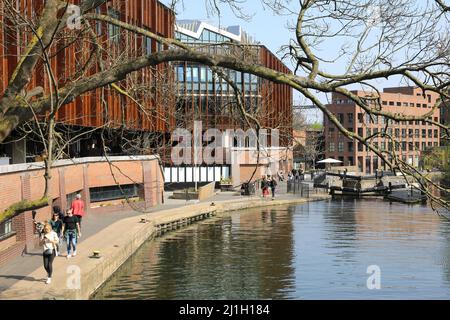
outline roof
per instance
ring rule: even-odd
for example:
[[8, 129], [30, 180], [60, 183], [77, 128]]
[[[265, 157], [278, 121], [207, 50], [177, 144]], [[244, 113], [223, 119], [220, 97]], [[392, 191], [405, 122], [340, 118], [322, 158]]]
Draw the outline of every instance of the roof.
[[216, 33], [222, 35], [235, 41], [241, 43], [256, 44], [256, 42], [243, 30], [241, 26], [237, 25], [221, 28], [204, 21], [193, 19], [195, 20], [176, 20], [175, 31], [179, 32], [194, 38], [199, 39], [203, 31], [206, 29]]

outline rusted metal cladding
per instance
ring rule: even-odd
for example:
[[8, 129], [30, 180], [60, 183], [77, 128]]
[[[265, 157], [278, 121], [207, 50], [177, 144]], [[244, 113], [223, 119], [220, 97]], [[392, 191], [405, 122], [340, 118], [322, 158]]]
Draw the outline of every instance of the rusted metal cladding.
[[[61, 107], [57, 115], [57, 120], [66, 124], [93, 127], [105, 125], [112, 127], [125, 127], [131, 130], [169, 132], [175, 124], [173, 116], [174, 98], [171, 92], [174, 82], [172, 70], [168, 64], [161, 64], [154, 68], [148, 68], [135, 72], [119, 83], [119, 87], [138, 99], [139, 104], [112, 88], [98, 89], [80, 96], [70, 103]], [[83, 67], [87, 70], [81, 77], [95, 74], [101, 70], [95, 51], [95, 45], [86, 34], [81, 35], [76, 31], [65, 27], [63, 35], [54, 40], [52, 47], [48, 50], [52, 72], [57, 80], [60, 88], [81, 78], [77, 74]], [[112, 15], [123, 21], [149, 30], [165, 37], [173, 38], [175, 18], [171, 10], [156, 0], [114, 0], [96, 9], [97, 13]], [[103, 48], [100, 54], [105, 70], [129, 58], [140, 56], [149, 53], [150, 47], [152, 52], [163, 49], [154, 41], [150, 41], [141, 36], [115, 28], [105, 23], [91, 22], [91, 26]], [[24, 54], [32, 33], [29, 28], [18, 28], [14, 22], [9, 20], [4, 10], [5, 4], [1, 0], [0, 7], [0, 45], [0, 76], [0, 94], [3, 94], [20, 58]], [[45, 0], [12, 0], [24, 18], [36, 23]], [[41, 61], [34, 71], [28, 90], [41, 85], [46, 93], [50, 92], [48, 72], [44, 72], [44, 65]], [[71, 4], [79, 4], [81, 0], [71, 0]]]
[[[262, 122], [266, 127], [279, 129], [280, 133], [280, 146], [288, 146], [292, 144], [292, 127], [293, 115], [292, 111], [293, 101], [293, 95], [292, 88], [285, 84], [280, 84], [268, 81], [263, 81], [262, 88], [262, 93], [261, 118]], [[260, 55], [261, 64], [274, 70], [289, 74], [292, 72], [269, 50], [265, 46], [261, 46], [259, 51]]]

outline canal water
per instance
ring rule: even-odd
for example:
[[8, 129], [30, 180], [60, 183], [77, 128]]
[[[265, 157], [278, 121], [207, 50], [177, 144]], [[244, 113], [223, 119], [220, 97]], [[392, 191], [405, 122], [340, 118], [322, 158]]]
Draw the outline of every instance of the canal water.
[[215, 218], [163, 236], [146, 244], [116, 272], [114, 276], [95, 294], [94, 299], [450, 299], [450, 221], [438, 216], [428, 207], [419, 205], [409, 206], [377, 200], [331, 200], [292, 206], [254, 209], [233, 213], [224, 217]]

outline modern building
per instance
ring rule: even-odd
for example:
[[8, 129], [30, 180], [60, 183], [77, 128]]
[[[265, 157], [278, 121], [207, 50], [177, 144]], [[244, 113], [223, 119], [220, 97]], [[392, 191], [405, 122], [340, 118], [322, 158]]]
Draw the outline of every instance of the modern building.
[[[162, 64], [154, 68], [146, 68], [129, 75], [126, 80], [116, 83], [121, 89], [130, 93], [139, 100], [139, 104], [112, 87], [101, 88], [78, 97], [73, 102], [61, 107], [56, 116], [59, 129], [67, 141], [76, 136], [81, 137], [74, 140], [66, 150], [66, 157], [100, 156], [103, 152], [102, 140], [99, 131], [91, 131], [96, 128], [103, 129], [105, 142], [113, 155], [154, 153], [157, 146], [167, 145], [170, 140], [170, 133], [175, 126], [173, 93], [166, 95], [161, 92], [173, 92], [173, 74], [170, 64]], [[52, 70], [60, 87], [82, 76], [89, 76], [102, 70], [95, 58], [95, 49], [86, 33], [80, 36], [79, 31], [66, 28], [64, 36], [58, 35], [52, 50], [51, 60]], [[125, 22], [147, 29], [165, 37], [174, 38], [175, 17], [174, 12], [157, 0], [145, 1], [110, 1], [96, 9], [97, 13], [111, 16]], [[93, 28], [104, 51], [101, 58], [105, 69], [129, 58], [139, 56], [162, 49], [161, 45], [151, 39], [106, 23], [96, 22]], [[7, 14], [0, 14], [0, 95], [4, 92], [21, 56], [25, 52], [26, 38], [29, 32], [6, 18]], [[23, 132], [14, 132], [10, 144], [0, 144], [0, 156], [5, 160], [8, 156], [10, 164], [32, 162], [42, 153], [43, 147], [39, 142], [39, 138], [33, 137], [16, 141], [18, 137], [23, 137]], [[32, 19], [44, 4], [44, 0], [14, 0], [9, 2], [12, 6], [16, 1], [16, 6], [26, 18]], [[50, 89], [49, 80], [41, 62], [37, 67], [28, 86], [29, 90], [41, 88], [47, 94]], [[142, 145], [134, 147], [124, 142], [143, 140]], [[80, 75], [77, 71], [85, 64], [89, 67], [84, 75]], [[70, 45], [71, 37], [78, 38], [74, 45]], [[65, 48], [61, 46], [66, 40], [69, 45]], [[149, 139], [149, 134], [153, 134], [154, 139]], [[144, 141], [152, 141], [147, 146]], [[142, 95], [134, 95], [138, 91]]]
[[[242, 116], [236, 103], [235, 92], [230, 84], [207, 66], [195, 63], [183, 62], [175, 65], [175, 76], [178, 84], [177, 99], [177, 125], [184, 128], [192, 128], [194, 121], [202, 121], [203, 129], [216, 128], [223, 131], [229, 129], [236, 129], [248, 130], [248, 125]], [[292, 141], [292, 90], [288, 85], [277, 84], [247, 73], [224, 69], [227, 76], [234, 82], [241, 92], [246, 111], [259, 120], [263, 128], [269, 129], [268, 137], [272, 128], [279, 128], [279, 146], [273, 146], [268, 138], [268, 148], [272, 154], [279, 153], [281, 170], [289, 170], [292, 160], [292, 152], [289, 145]], [[177, 22], [175, 34], [175, 38], [187, 44], [198, 47], [204, 46], [204, 50], [211, 52], [230, 55], [286, 73], [290, 73], [289, 69], [271, 52], [263, 45], [257, 43], [243, 31], [240, 26], [232, 26], [225, 28], [220, 28], [205, 22], [196, 20], [182, 20]], [[239, 163], [230, 166], [230, 172], [225, 166], [225, 173], [221, 171], [220, 176], [232, 175], [234, 186], [249, 178], [254, 170], [256, 163], [248, 157], [249, 147], [248, 143], [244, 145], [230, 137], [223, 143], [227, 153], [240, 152], [241, 156]], [[264, 174], [266, 165], [262, 165], [254, 177], [259, 179]], [[204, 178], [209, 181], [217, 181], [221, 177], [204, 174]], [[186, 176], [184, 167], [182, 172], [176, 172], [177, 181], [181, 174], [183, 182]], [[171, 171], [167, 169], [167, 181], [175, 182], [171, 177]], [[233, 44], [245, 44], [244, 48], [238, 48]], [[206, 173], [208, 169], [202, 168]]]
[[[395, 151], [403, 161], [416, 167], [420, 166], [421, 154], [427, 150], [440, 145], [440, 129], [423, 121], [396, 122], [381, 116], [370, 116], [352, 101], [342, 95], [334, 93], [332, 97], [332, 103], [326, 106], [337, 118], [342, 125], [350, 131], [356, 132], [363, 137], [377, 136], [373, 141], [373, 145], [377, 147], [382, 151]], [[345, 137], [340, 133], [335, 125], [326, 118], [324, 120], [326, 156], [342, 161], [344, 166], [354, 166], [356, 171], [372, 175], [376, 169], [384, 169], [385, 165], [380, 158], [358, 141], [351, 140]], [[426, 113], [439, 101], [439, 95], [433, 92], [424, 92], [416, 87], [398, 87], [394, 88], [385, 88], [380, 94], [381, 105], [379, 106], [382, 110], [398, 114], [416, 116]], [[375, 92], [351, 91], [362, 98], [375, 97]], [[432, 115], [433, 121], [440, 122], [440, 111], [438, 107]], [[379, 135], [385, 132], [394, 138], [394, 143], [386, 138]], [[378, 107], [373, 100], [367, 100], [374, 107]]]
[[[156, 148], [170, 140], [170, 133], [175, 126], [174, 113], [175, 107], [173, 91], [171, 95], [163, 96], [159, 90], [162, 85], [173, 86], [172, 68], [168, 63], [154, 68], [148, 68], [132, 74], [116, 85], [125, 90], [142, 93], [139, 107], [134, 101], [111, 87], [99, 89], [76, 98], [72, 103], [62, 106], [56, 116], [58, 132], [68, 141], [79, 135], [67, 148], [65, 158], [55, 161], [52, 168], [49, 194], [54, 204], [66, 209], [75, 195], [80, 192], [89, 214], [96, 211], [124, 210], [124, 193], [138, 202], [146, 209], [161, 203], [164, 189], [160, 157], [151, 155], [160, 151]], [[38, 137], [31, 135], [24, 137], [23, 132], [15, 131], [7, 142], [0, 145], [0, 212], [23, 200], [35, 201], [42, 197], [45, 184], [43, 162], [35, 162], [43, 149]], [[140, 1], [111, 1], [97, 8], [97, 13], [103, 13], [170, 38], [174, 35], [174, 12], [156, 0]], [[102, 53], [103, 64], [107, 67], [131, 57], [139, 56], [162, 49], [158, 44], [148, 38], [131, 33], [107, 23], [96, 23], [94, 27], [99, 42], [105, 49]], [[77, 72], [84, 63], [89, 63], [89, 57], [94, 54], [91, 38], [63, 48], [62, 44], [80, 31], [72, 31], [67, 28], [63, 37], [59, 36], [50, 52], [52, 70], [61, 86], [81, 76]], [[6, 3], [0, 2], [0, 96], [2, 95], [25, 49], [27, 34], [16, 21], [21, 19], [7, 19], [5, 12]], [[0, 223], [0, 264], [34, 247], [37, 239], [31, 213], [27, 211]], [[38, 11], [43, 9], [44, 0], [13, 0], [8, 2], [24, 16], [29, 19], [35, 18]], [[27, 89], [49, 93], [49, 80], [39, 63]], [[104, 136], [112, 154], [121, 155], [133, 153], [133, 157], [109, 157], [110, 163], [98, 156], [104, 154], [100, 132], [103, 128], [109, 133]], [[122, 140], [148, 142], [150, 135], [158, 137], [154, 144], [141, 145], [134, 149], [126, 150]], [[37, 210], [36, 221], [45, 221], [51, 217], [51, 205]], [[88, 76], [100, 71], [99, 63], [92, 63], [84, 76]], [[136, 154], [147, 154], [140, 157]]]

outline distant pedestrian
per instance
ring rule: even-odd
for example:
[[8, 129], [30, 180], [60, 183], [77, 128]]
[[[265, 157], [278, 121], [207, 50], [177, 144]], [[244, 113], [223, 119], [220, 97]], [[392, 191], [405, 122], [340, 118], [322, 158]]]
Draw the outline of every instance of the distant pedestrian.
[[50, 219], [48, 223], [51, 225], [53, 231], [55, 232], [59, 239], [59, 241], [55, 248], [55, 256], [58, 256], [60, 251], [60, 246], [62, 238], [62, 231], [63, 223], [61, 219], [60, 221], [59, 214], [60, 213], [54, 213], [51, 220]]
[[277, 184], [277, 183], [274, 177], [273, 176], [269, 184], [272, 192], [272, 199], [276, 198], [275, 197], [275, 195]]
[[[66, 240], [67, 244], [67, 259], [71, 258], [72, 256], [76, 256], [77, 252], [77, 240], [81, 235], [80, 224], [79, 226], [78, 218], [74, 216], [72, 210], [69, 209], [65, 218], [64, 217], [62, 232]], [[73, 254], [71, 254], [71, 250], [73, 250]]]
[[72, 212], [74, 216], [78, 218], [78, 222], [81, 228], [81, 225], [82, 219], [85, 214], [84, 207], [84, 203], [81, 199], [81, 194], [78, 193], [76, 196], [76, 199], [72, 202], [71, 207]]
[[61, 208], [59, 206], [55, 205], [54, 207], [53, 205], [53, 213], [57, 213], [59, 215], [59, 219], [62, 221], [65, 215], [64, 212], [62, 212]]
[[43, 246], [43, 260], [44, 268], [47, 273], [47, 277], [46, 284], [50, 284], [53, 271], [53, 267], [52, 266], [54, 258], [56, 254], [56, 246], [59, 241], [57, 234], [53, 231], [51, 225], [47, 223], [44, 227], [43, 232], [40, 241]]
[[264, 176], [262, 182], [261, 180], [261, 184], [262, 194], [264, 198], [269, 194], [268, 190], [269, 186], [269, 183], [266, 177], [267, 176]]

